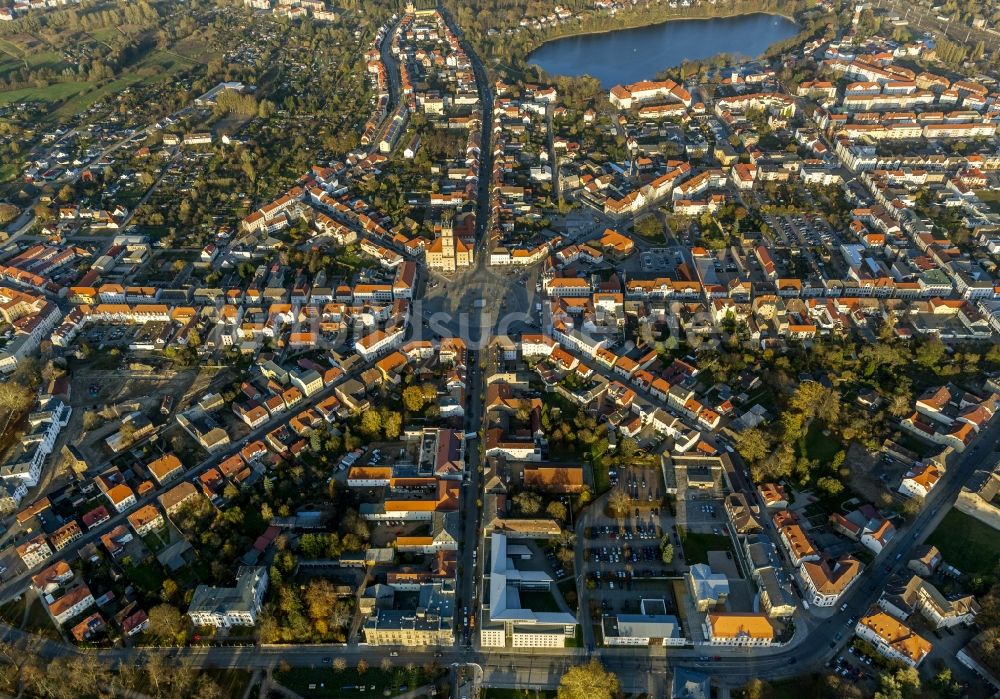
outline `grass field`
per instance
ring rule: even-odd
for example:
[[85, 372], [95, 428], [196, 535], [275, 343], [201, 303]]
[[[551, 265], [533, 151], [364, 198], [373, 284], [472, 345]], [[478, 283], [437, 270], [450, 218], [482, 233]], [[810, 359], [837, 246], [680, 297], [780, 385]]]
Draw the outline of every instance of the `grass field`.
[[[99, 86], [94, 82], [78, 81], [0, 92], [0, 106], [21, 101], [37, 101], [56, 107], [53, 114], [57, 119], [64, 119], [81, 112], [103, 99], [140, 84], [151, 84], [168, 81], [179, 72], [197, 63], [196, 59], [168, 50], [155, 50], [114, 80]], [[7, 48], [0, 42], [0, 50], [9, 56], [0, 55], [0, 75], [11, 70], [21, 67], [22, 62], [16, 46], [7, 41]], [[62, 59], [56, 54], [43, 52], [29, 55], [28, 61], [31, 66], [50, 65], [55, 69]]]
[[69, 66], [60, 54], [54, 51], [43, 51], [27, 50], [9, 39], [0, 39], [0, 55], [0, 71], [0, 76], [14, 69], [23, 68], [27, 62], [27, 67], [32, 69], [46, 67], [56, 71], [60, 71]]
[[42, 600], [36, 599], [34, 603], [29, 610], [27, 620], [23, 628], [24, 631], [48, 638], [53, 639], [60, 639], [59, 633], [47, 611]]
[[240, 697], [243, 693], [252, 677], [253, 673], [247, 670], [229, 669], [220, 669], [218, 670], [206, 670], [202, 672], [211, 677], [223, 691], [223, 696], [230, 697]]
[[937, 528], [929, 538], [927, 542], [938, 547], [947, 563], [968, 575], [993, 576], [1000, 561], [1000, 537], [994, 529], [968, 515], [952, 508], [946, 515]]
[[841, 443], [832, 435], [823, 435], [824, 425], [817, 421], [812, 423], [805, 439], [805, 448], [807, 457], [818, 461], [822, 464], [828, 464], [833, 458], [833, 457], [842, 447]]
[[0, 93], [0, 105], [4, 105], [17, 102], [28, 101], [36, 101], [53, 104], [63, 101], [88, 89], [92, 84], [84, 82], [69, 82], [67, 83], [57, 83], [38, 88], [24, 88]]
[[154, 561], [149, 561], [133, 567], [129, 567], [128, 574], [130, 580], [140, 588], [151, 594], [159, 594], [166, 576], [158, 563]]
[[155, 51], [137, 64], [127, 73], [101, 87], [83, 92], [68, 100], [56, 110], [56, 117], [68, 117], [87, 109], [92, 105], [108, 96], [139, 84], [152, 84], [158, 82], [165, 82], [176, 73], [194, 64], [194, 62], [167, 51]]
[[370, 667], [360, 675], [354, 667], [349, 667], [340, 672], [328, 667], [322, 668], [294, 668], [287, 672], [276, 672], [275, 677], [278, 683], [305, 697], [383, 696], [386, 691], [393, 695], [427, 684], [444, 674], [444, 669], [428, 675], [418, 666], [410, 673], [403, 667], [395, 667], [386, 672], [378, 667]]
[[989, 190], [982, 190], [975, 193], [985, 203], [989, 205], [992, 210], [997, 213], [1000, 213], [1000, 192]]
[[732, 551], [732, 545], [729, 537], [721, 535], [686, 532], [681, 538], [683, 551], [685, 558], [684, 562], [690, 565], [698, 563], [708, 563], [707, 555], [709, 551]]
[[595, 495], [599, 495], [608, 491], [611, 487], [610, 483], [609, 468], [603, 457], [599, 462], [593, 464], [593, 472], [595, 491]]
[[536, 612], [557, 612], [561, 611], [559, 606], [550, 591], [524, 590], [520, 590], [520, 597], [522, 606]]

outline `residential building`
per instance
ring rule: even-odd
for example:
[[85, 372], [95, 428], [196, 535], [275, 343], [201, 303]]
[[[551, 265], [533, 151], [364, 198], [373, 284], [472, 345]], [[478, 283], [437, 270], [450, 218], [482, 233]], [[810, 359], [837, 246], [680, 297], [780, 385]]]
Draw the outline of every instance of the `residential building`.
[[252, 626], [256, 624], [268, 582], [267, 568], [260, 566], [243, 566], [237, 572], [235, 586], [225, 588], [203, 585], [199, 585], [195, 590], [188, 609], [188, 615], [195, 626], [213, 626], [223, 628], [235, 626]]
[[830, 561], [824, 560], [818, 563], [812, 562], [804, 562], [799, 568], [799, 577], [805, 589], [807, 599], [814, 605], [826, 607], [835, 605], [841, 597], [860, 577], [863, 566], [858, 560], [850, 556], [846, 556]]
[[703, 628], [705, 637], [711, 645], [746, 646], [766, 647], [775, 644], [775, 630], [773, 624], [765, 614], [725, 613], [712, 613], [707, 615]]
[[152, 504], [147, 504], [130, 513], [127, 518], [136, 535], [141, 537], [164, 526], [164, 520], [158, 508]]
[[179, 477], [183, 472], [183, 466], [177, 456], [171, 453], [163, 456], [147, 464], [147, 468], [158, 483], [163, 485]]
[[16, 547], [16, 552], [23, 562], [25, 566], [29, 570], [42, 563], [52, 556], [53, 552], [44, 534], [40, 534]]
[[105, 491], [105, 495], [111, 504], [118, 513], [124, 512], [136, 504], [137, 499], [134, 493], [130, 487], [122, 482]]
[[698, 611], [704, 612], [725, 603], [730, 591], [728, 579], [725, 574], [713, 572], [707, 564], [698, 563], [691, 566], [687, 576], [688, 585], [694, 604]]
[[62, 625], [87, 610], [95, 604], [95, 600], [88, 586], [83, 583], [68, 591], [61, 597], [50, 603], [48, 607], [49, 612], [58, 624]]
[[882, 611], [876, 611], [861, 618], [856, 624], [855, 631], [859, 637], [869, 642], [883, 655], [891, 660], [898, 661], [916, 668], [932, 650], [932, 644], [913, 632], [908, 626]]
[[400, 645], [409, 647], [432, 646], [449, 646], [454, 643], [455, 601], [455, 580], [445, 580], [419, 585], [414, 608], [377, 609], [365, 620], [362, 630], [366, 642], [370, 645]]

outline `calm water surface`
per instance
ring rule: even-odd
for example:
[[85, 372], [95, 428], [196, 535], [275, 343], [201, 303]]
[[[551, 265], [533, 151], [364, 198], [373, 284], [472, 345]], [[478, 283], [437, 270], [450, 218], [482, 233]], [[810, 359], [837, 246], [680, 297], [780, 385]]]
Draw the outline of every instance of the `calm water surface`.
[[552, 75], [589, 75], [598, 78], [604, 87], [652, 79], [656, 74], [685, 60], [703, 59], [722, 52], [749, 57], [758, 56], [773, 44], [797, 34], [798, 26], [786, 18], [764, 14], [750, 14], [727, 18], [675, 20], [656, 25], [560, 39], [545, 44], [529, 55], [528, 60]]

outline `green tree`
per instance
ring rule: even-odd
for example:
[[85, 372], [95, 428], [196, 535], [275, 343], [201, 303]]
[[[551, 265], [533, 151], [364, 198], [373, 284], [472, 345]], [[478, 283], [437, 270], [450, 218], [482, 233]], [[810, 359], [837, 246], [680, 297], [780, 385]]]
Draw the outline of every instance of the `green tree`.
[[673, 546], [665, 536], [664, 542], [661, 542], [661, 556], [663, 563], [668, 565], [672, 563], [674, 556], [674, 551]]
[[541, 510], [542, 502], [541, 498], [538, 494], [526, 491], [520, 493], [513, 498], [513, 502], [523, 514], [530, 516], [535, 515]]
[[392, 440], [396, 439], [400, 436], [402, 427], [402, 415], [396, 411], [389, 411], [385, 416], [383, 423], [385, 438]]
[[148, 613], [149, 624], [146, 632], [151, 636], [162, 641], [172, 643], [176, 642], [179, 634], [184, 628], [183, 617], [177, 608], [169, 604], [161, 604], [151, 608]]
[[638, 450], [638, 443], [633, 437], [625, 437], [619, 442], [618, 449], [620, 459], [624, 462], [631, 460], [636, 454]]
[[554, 500], [548, 504], [546, 508], [546, 514], [553, 519], [560, 521], [566, 521], [568, 514], [567, 507], [560, 501]]
[[620, 684], [618, 678], [615, 674], [608, 671], [595, 659], [585, 664], [571, 667], [562, 677], [557, 691], [557, 699], [617, 699], [620, 695]]
[[735, 448], [743, 458], [753, 465], [762, 461], [767, 457], [771, 450], [770, 439], [766, 433], [757, 428], [750, 428], [744, 430], [738, 434], [735, 440]]
[[837, 479], [828, 476], [824, 476], [817, 479], [816, 483], [817, 487], [833, 497], [843, 492], [844, 488], [843, 484]]
[[376, 410], [370, 409], [364, 411], [361, 416], [360, 430], [366, 436], [371, 439], [377, 438], [380, 434], [382, 429], [382, 421], [379, 414]]
[[424, 393], [420, 387], [411, 385], [405, 388], [402, 392], [402, 400], [404, 408], [409, 412], [419, 412], [423, 407], [425, 402]]

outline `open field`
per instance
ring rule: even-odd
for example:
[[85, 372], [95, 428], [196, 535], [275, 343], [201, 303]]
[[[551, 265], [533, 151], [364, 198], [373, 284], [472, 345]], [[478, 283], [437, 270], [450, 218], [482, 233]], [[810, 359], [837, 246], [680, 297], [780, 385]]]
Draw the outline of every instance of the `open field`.
[[87, 90], [92, 84], [85, 82], [68, 82], [66, 83], [56, 83], [39, 88], [24, 88], [0, 93], [0, 105], [4, 105], [24, 101], [37, 101], [53, 105]]
[[818, 461], [822, 464], [826, 464], [830, 462], [836, 454], [842, 447], [839, 441], [832, 435], [824, 435], [825, 428], [821, 422], [815, 420], [810, 427], [805, 439], [805, 448], [807, 457]]
[[1000, 192], [989, 190], [982, 190], [977, 192], [976, 191], [977, 196], [995, 212], [1000, 214]]
[[294, 668], [286, 672], [275, 672], [275, 679], [281, 684], [306, 697], [341, 697], [346, 695], [359, 693], [364, 686], [365, 696], [382, 696], [387, 691], [393, 694], [404, 692], [432, 681], [445, 672], [443, 671], [429, 675], [419, 666], [409, 673], [404, 667], [396, 667], [386, 671], [376, 667], [370, 667], [363, 673], [359, 673], [355, 667], [348, 667], [340, 672], [328, 667], [320, 668]]
[[1000, 562], [1000, 536], [995, 530], [983, 523], [953, 508], [946, 515], [938, 527], [929, 538], [927, 542], [938, 547], [947, 562], [969, 576], [981, 575], [988, 576], [992, 575]]
[[[177, 73], [203, 61], [201, 59], [170, 50], [154, 50], [115, 79], [102, 84], [86, 81], [74, 81], [0, 92], [0, 106], [21, 101], [35, 101], [44, 103], [53, 107], [53, 116], [61, 120], [84, 111], [101, 100], [134, 86], [142, 84], [147, 85], [170, 81]], [[0, 75], [23, 66], [23, 52], [10, 41], [0, 44]], [[28, 55], [27, 61], [32, 68], [44, 65], [60, 70], [61, 58], [52, 51]], [[200, 51], [206, 56], [215, 55], [210, 52]]]
[[681, 538], [685, 560], [688, 565], [708, 562], [707, 555], [709, 551], [732, 551], [732, 545], [729, 537], [721, 535], [686, 532]]

